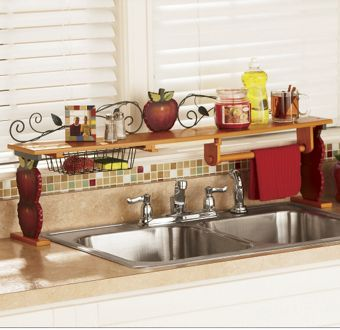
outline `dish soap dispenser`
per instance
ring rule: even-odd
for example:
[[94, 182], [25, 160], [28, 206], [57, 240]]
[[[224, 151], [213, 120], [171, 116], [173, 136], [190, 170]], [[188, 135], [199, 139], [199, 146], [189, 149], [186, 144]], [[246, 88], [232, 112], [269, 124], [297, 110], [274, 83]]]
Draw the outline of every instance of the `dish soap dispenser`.
[[247, 96], [251, 104], [251, 123], [260, 124], [268, 124], [269, 120], [268, 98], [266, 89], [267, 75], [261, 68], [256, 58], [251, 58], [248, 71], [245, 71], [242, 77], [242, 81], [245, 87], [248, 91]]

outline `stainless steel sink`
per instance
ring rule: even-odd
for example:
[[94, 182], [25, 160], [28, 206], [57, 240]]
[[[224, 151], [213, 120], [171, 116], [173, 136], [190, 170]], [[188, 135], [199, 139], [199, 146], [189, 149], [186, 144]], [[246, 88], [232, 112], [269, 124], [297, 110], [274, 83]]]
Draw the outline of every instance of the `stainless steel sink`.
[[282, 250], [299, 247], [304, 248], [308, 246], [328, 244], [332, 241], [340, 242], [340, 215], [322, 211], [317, 209], [287, 203], [250, 207], [247, 215], [234, 215], [229, 212], [219, 213], [217, 220], [205, 220], [150, 227], [140, 227], [136, 225], [115, 225], [43, 234], [43, 236], [55, 242], [134, 268], [167, 268], [179, 265], [189, 265], [214, 260], [223, 260], [243, 256], [248, 256], [276, 250]]
[[340, 239], [340, 223], [338, 215], [333, 215], [317, 210], [311, 210], [291, 205], [279, 205], [275, 206], [254, 208], [248, 215], [238, 218], [229, 218], [209, 221], [202, 223], [203, 226], [217, 232], [232, 235], [252, 241], [257, 247], [263, 245], [289, 245], [314, 241], [336, 239]]
[[229, 254], [253, 247], [250, 243], [239, 239], [230, 237], [216, 233], [198, 226], [178, 225], [173, 225], [145, 228], [134, 226], [120, 226], [111, 226], [92, 228], [89, 229], [46, 234], [44, 236], [56, 242], [85, 251], [86, 252], [132, 267], [159, 267], [175, 264], [199, 262], [206, 259], [217, 259]]

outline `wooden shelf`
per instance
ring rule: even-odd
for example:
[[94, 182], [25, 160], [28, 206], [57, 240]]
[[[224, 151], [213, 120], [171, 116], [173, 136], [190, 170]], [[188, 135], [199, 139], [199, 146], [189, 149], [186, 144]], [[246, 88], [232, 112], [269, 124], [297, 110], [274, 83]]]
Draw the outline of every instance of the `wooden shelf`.
[[139, 133], [128, 136], [125, 140], [120, 140], [114, 143], [108, 143], [99, 138], [96, 142], [64, 142], [60, 141], [48, 142], [38, 142], [22, 144], [12, 144], [8, 145], [9, 149], [14, 150], [17, 155], [31, 155], [37, 158], [42, 155], [49, 155], [58, 158], [63, 157], [63, 153], [72, 152], [90, 151], [102, 149], [123, 148], [128, 148], [132, 147], [139, 148], [143, 148], [147, 150], [153, 150], [155, 145], [183, 142], [206, 140], [212, 140], [237, 137], [240, 136], [248, 136], [266, 133], [296, 129], [307, 128], [311, 128], [332, 123], [332, 119], [326, 119], [315, 117], [304, 117], [293, 123], [285, 123], [253, 124], [246, 130], [231, 130], [233, 129], [220, 130], [215, 127], [210, 127], [196, 128], [158, 132]]

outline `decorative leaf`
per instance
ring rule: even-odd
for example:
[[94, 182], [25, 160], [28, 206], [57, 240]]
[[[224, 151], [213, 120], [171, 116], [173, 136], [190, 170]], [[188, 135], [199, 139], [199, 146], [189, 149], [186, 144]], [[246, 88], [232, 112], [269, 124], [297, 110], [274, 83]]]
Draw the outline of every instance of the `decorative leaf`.
[[27, 163], [27, 168], [30, 170], [32, 170], [34, 165], [34, 160], [28, 160]]
[[160, 94], [152, 92], [148, 92], [149, 99], [153, 102], [160, 102], [161, 98]]
[[209, 116], [209, 113], [205, 107], [201, 106], [199, 106], [198, 111], [202, 116]]
[[60, 117], [54, 114], [51, 114], [52, 119], [55, 125], [58, 126], [62, 126], [63, 124], [63, 123]]
[[23, 157], [19, 157], [19, 161], [20, 167], [25, 168], [26, 164], [26, 162], [24, 158]]
[[169, 101], [173, 98], [174, 94], [174, 91], [168, 91], [164, 93], [164, 101]]

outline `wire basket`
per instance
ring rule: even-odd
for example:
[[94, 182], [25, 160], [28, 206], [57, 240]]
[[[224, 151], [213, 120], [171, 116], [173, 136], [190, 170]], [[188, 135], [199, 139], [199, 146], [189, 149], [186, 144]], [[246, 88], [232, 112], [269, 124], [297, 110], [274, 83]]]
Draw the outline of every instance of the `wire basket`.
[[133, 166], [136, 154], [136, 148], [121, 148], [117, 149], [112, 149], [89, 151], [64, 153], [63, 158], [55, 158], [52, 156], [47, 155], [46, 158], [48, 169], [51, 171], [69, 175], [84, 174], [98, 172], [102, 172], [120, 170], [131, 169]]

